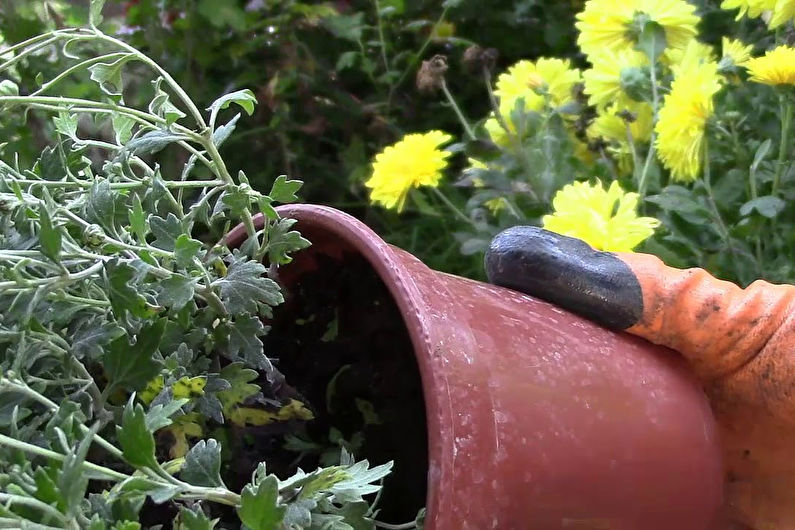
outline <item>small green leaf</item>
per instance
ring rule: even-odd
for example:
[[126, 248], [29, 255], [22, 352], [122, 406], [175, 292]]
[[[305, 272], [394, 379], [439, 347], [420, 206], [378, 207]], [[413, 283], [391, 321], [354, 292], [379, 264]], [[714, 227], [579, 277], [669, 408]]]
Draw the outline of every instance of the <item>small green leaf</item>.
[[89, 221], [103, 226], [112, 226], [115, 214], [115, 208], [114, 193], [107, 179], [96, 178], [90, 189], [85, 207], [87, 216]]
[[0, 96], [19, 96], [19, 89], [17, 84], [10, 80], [6, 79], [0, 82]]
[[147, 428], [150, 432], [154, 432], [173, 423], [171, 417], [181, 409], [181, 407], [188, 403], [189, 399], [184, 398], [182, 399], [174, 399], [165, 404], [160, 404], [152, 406], [146, 414], [146, 424]]
[[770, 139], [766, 139], [765, 141], [760, 144], [755, 153], [753, 162], [750, 167], [752, 173], [757, 171], [758, 167], [767, 155], [771, 147], [772, 143]]
[[263, 303], [272, 306], [282, 303], [284, 299], [278, 285], [274, 281], [264, 277], [266, 270], [261, 263], [236, 259], [228, 267], [226, 277], [216, 280], [212, 285], [220, 287], [221, 298], [229, 312], [234, 315], [245, 313], [259, 313], [259, 304]]
[[122, 70], [125, 63], [135, 58], [134, 54], [127, 54], [109, 63], [96, 63], [88, 67], [90, 73], [90, 79], [98, 83], [102, 91], [111, 96], [121, 96], [123, 87]]
[[57, 116], [53, 117], [53, 121], [57, 132], [74, 140], [77, 140], [77, 134], [78, 120], [77, 115], [62, 110]]
[[644, 23], [637, 42], [636, 48], [648, 56], [652, 69], [667, 46], [665, 30], [662, 25], [654, 21], [649, 20]]
[[160, 370], [162, 363], [154, 357], [164, 333], [167, 319], [161, 318], [151, 325], [143, 327], [138, 333], [134, 344], [130, 344], [125, 336], [120, 337], [111, 342], [104, 357], [104, 366], [107, 376], [115, 387], [121, 387], [133, 390], [138, 390], [144, 387]]
[[230, 327], [229, 336], [229, 344], [227, 356], [229, 359], [235, 361], [242, 357], [249, 366], [268, 372], [272, 372], [272, 366], [270, 362], [263, 352], [263, 344], [259, 337], [265, 334], [267, 330], [258, 317], [246, 315], [242, 315], [235, 318]]
[[124, 145], [129, 141], [132, 136], [132, 129], [135, 123], [134, 119], [126, 114], [114, 113], [111, 118], [113, 130], [114, 130], [116, 142], [119, 145]]
[[169, 213], [165, 219], [155, 215], [149, 216], [149, 223], [151, 231], [156, 239], [152, 242], [152, 246], [165, 250], [172, 251], [175, 249], [177, 239], [185, 232], [179, 220], [173, 213]]
[[132, 207], [129, 211], [128, 216], [131, 231], [141, 243], [145, 243], [146, 239], [147, 230], [146, 215], [143, 209], [140, 197], [137, 194], [132, 197]]
[[284, 175], [280, 175], [275, 181], [269, 194], [270, 197], [273, 201], [283, 203], [290, 203], [298, 200], [296, 193], [302, 186], [303, 182], [299, 180], [290, 180]]
[[244, 89], [223, 95], [214, 101], [207, 109], [210, 113], [210, 123], [215, 124], [218, 112], [223, 109], [228, 108], [231, 104], [235, 104], [241, 107], [250, 116], [253, 112], [257, 101], [253, 92], [248, 89]]
[[101, 13], [105, 4], [105, 0], [90, 0], [89, 17], [89, 24], [95, 28], [101, 24], [103, 20]]
[[166, 307], [170, 307], [177, 311], [190, 302], [194, 298], [195, 287], [193, 281], [189, 277], [179, 274], [175, 274], [159, 283], [161, 290], [157, 297], [158, 303]]
[[235, 129], [237, 121], [240, 119], [241, 115], [242, 114], [238, 113], [230, 120], [225, 124], [217, 127], [212, 135], [213, 143], [218, 147], [222, 145], [229, 137]]
[[184, 506], [180, 506], [180, 511], [174, 522], [175, 530], [213, 530], [218, 522], [218, 519], [211, 520], [199, 509], [195, 510], [195, 511]]
[[297, 221], [293, 219], [281, 219], [271, 227], [267, 249], [270, 263], [283, 264], [289, 263], [292, 259], [289, 255], [289, 253], [309, 247], [311, 242], [301, 236], [299, 232], [290, 230], [290, 229]]
[[279, 505], [278, 479], [274, 475], [269, 475], [256, 484], [249, 484], [243, 490], [241, 496], [241, 506], [236, 510], [242, 523], [252, 530], [273, 530], [279, 528], [285, 514], [286, 508]]
[[102, 320], [98, 317], [93, 319], [83, 321], [81, 326], [76, 329], [71, 342], [71, 352], [78, 360], [87, 357], [94, 359], [100, 357], [105, 346], [111, 341], [125, 334], [124, 329], [114, 322]]
[[125, 146], [125, 150], [133, 155], [148, 154], [153, 154], [158, 152], [170, 144], [188, 139], [182, 135], [165, 130], [153, 130], [127, 142]]
[[62, 236], [60, 228], [53, 225], [50, 215], [45, 205], [41, 205], [39, 211], [40, 224], [39, 239], [42, 254], [58, 264], [60, 255], [62, 243]]
[[747, 202], [740, 207], [740, 214], [743, 216], [748, 216], [755, 210], [761, 215], [767, 218], [773, 218], [783, 211], [786, 206], [786, 202], [779, 197], [771, 196], [762, 196]]
[[128, 311], [133, 315], [142, 318], [150, 318], [157, 312], [147, 302], [145, 298], [134, 288], [129, 284], [135, 275], [135, 269], [128, 264], [111, 261], [105, 264], [108, 294], [114, 315], [118, 318], [123, 318]]
[[225, 487], [220, 475], [221, 459], [221, 446], [214, 438], [197, 442], [189, 451], [186, 455], [184, 464], [180, 472], [180, 476], [182, 480], [196, 486], [215, 487]]
[[179, 119], [185, 117], [185, 113], [170, 102], [169, 95], [160, 87], [163, 81], [163, 77], [159, 77], [152, 82], [155, 89], [155, 95], [148, 107], [150, 112], [165, 119], [167, 124], [171, 125]]
[[146, 415], [142, 406], [134, 403], [134, 396], [131, 397], [124, 409], [121, 426], [117, 426], [117, 436], [124, 458], [128, 463], [137, 468], [145, 468], [158, 469], [158, 464], [155, 455], [155, 444], [153, 435], [146, 425]]
[[180, 234], [177, 238], [174, 245], [175, 260], [178, 267], [185, 268], [190, 268], [193, 264], [193, 260], [199, 256], [199, 253], [202, 247], [202, 242], [191, 238], [186, 234]]

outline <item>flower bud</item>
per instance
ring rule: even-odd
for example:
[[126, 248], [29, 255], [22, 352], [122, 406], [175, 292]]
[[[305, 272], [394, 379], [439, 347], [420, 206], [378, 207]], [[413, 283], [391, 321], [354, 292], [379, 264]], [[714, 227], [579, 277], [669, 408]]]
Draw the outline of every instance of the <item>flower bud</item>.
[[444, 81], [444, 75], [448, 69], [447, 57], [443, 55], [438, 54], [433, 56], [430, 60], [423, 61], [421, 66], [417, 73], [416, 80], [416, 88], [422, 93], [432, 93], [439, 89]]

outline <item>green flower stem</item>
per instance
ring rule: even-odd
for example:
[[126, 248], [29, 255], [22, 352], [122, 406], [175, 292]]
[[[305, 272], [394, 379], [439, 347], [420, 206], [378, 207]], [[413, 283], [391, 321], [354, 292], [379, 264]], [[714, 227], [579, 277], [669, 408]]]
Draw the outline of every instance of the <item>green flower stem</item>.
[[[99, 272], [104, 265], [105, 264], [101, 262], [95, 264], [88, 268], [77, 273], [72, 273], [58, 277], [51, 277], [25, 281], [25, 285], [29, 287], [34, 286], [39, 286], [52, 284], [54, 280], [65, 283], [72, 283], [91, 276], [94, 274]], [[0, 283], [0, 290], [7, 288], [12, 288], [21, 286], [18, 281], [5, 281]]]
[[59, 32], [57, 31], [41, 34], [36, 36], [2, 50], [0, 50], [0, 57], [10, 54], [14, 54], [18, 50], [31, 46], [40, 42], [51, 38]]
[[[17, 529], [25, 527], [24, 524], [29, 524], [29, 520], [21, 518], [4, 517], [0, 517], [0, 528]], [[58, 527], [37, 523], [35, 527], [38, 530], [63, 530], [63, 527]]]
[[389, 72], [390, 68], [389, 63], [387, 56], [386, 49], [386, 42], [384, 36], [382, 20], [380, 13], [380, 7], [379, 0], [373, 0], [374, 2], [376, 15], [378, 35], [379, 35], [381, 57], [384, 64], [385, 72]]
[[408, 523], [398, 524], [391, 524], [378, 521], [374, 521], [375, 527], [380, 528], [387, 530], [409, 530], [417, 528], [416, 524], [417, 523], [413, 521]]
[[431, 187], [432, 191], [458, 218], [470, 225], [477, 228], [477, 226], [472, 219], [467, 216], [458, 208], [436, 187]]
[[[514, 150], [520, 164], [528, 177], [532, 174], [532, 165], [522, 145], [518, 134], [510, 129], [501, 112], [491, 83], [491, 74], [488, 68], [483, 67], [483, 73], [484, 81], [495, 118], [513, 144]], [[529, 187], [528, 192], [534, 201], [540, 200], [533, 189]]]
[[444, 94], [457, 116], [470, 140], [476, 140], [476, 136], [468, 121], [463, 114], [463, 113], [450, 92], [444, 79], [441, 79], [441, 88]]
[[67, 524], [68, 520], [64, 515], [48, 504], [35, 498], [31, 497], [0, 492], [0, 501], [6, 509], [16, 506], [22, 506], [40, 511], [45, 515], [63, 525]]
[[[59, 110], [68, 110], [65, 106], [75, 106], [87, 111], [91, 111], [115, 113], [118, 112], [143, 121], [147, 125], [157, 125], [166, 126], [166, 119], [132, 108], [121, 105], [117, 105], [78, 98], [72, 98], [48, 96], [0, 96], [0, 104], [8, 104], [12, 105], [19, 104], [27, 106], [33, 106], [38, 104], [53, 106]], [[71, 109], [75, 112], [79, 109]]]
[[75, 73], [87, 68], [91, 65], [105, 61], [113, 61], [129, 54], [125, 52], [116, 52], [90, 58], [68, 68], [52, 79], [44, 84], [37, 90], [31, 93], [30, 96], [38, 96], [44, 93], [50, 88]]
[[777, 196], [782, 172], [785, 162], [789, 142], [790, 124], [792, 120], [792, 103], [786, 98], [783, 104], [784, 108], [781, 124], [781, 136], [777, 163], [774, 174], [772, 186], [772, 195]]
[[[639, 203], [642, 207], [646, 192], [648, 175], [652, 161], [655, 155], [656, 147], [656, 133], [653, 125], [651, 132], [649, 147], [643, 168], [638, 179], [638, 185]], [[650, 68], [650, 76], [652, 91], [653, 119], [653, 124], [656, 125], [659, 108], [659, 97], [656, 74], [656, 69], [653, 63]]]

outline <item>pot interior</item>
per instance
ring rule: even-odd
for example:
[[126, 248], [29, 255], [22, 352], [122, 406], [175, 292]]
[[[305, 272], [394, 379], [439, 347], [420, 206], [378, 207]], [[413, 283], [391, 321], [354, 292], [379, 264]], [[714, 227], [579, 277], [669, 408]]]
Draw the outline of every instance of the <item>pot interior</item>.
[[378, 520], [391, 523], [403, 523], [413, 520], [426, 501], [428, 456], [425, 407], [419, 370], [409, 334], [401, 313], [387, 287], [369, 262], [350, 245], [323, 233], [308, 233], [302, 225], [302, 234], [313, 242], [313, 246], [297, 254], [293, 262], [279, 269], [278, 278], [285, 289], [285, 303], [275, 311], [265, 343], [266, 353], [316, 417], [288, 436], [288, 446], [296, 450], [292, 466], [306, 470], [337, 463], [342, 446], [358, 460], [367, 459], [372, 466], [394, 461], [393, 472], [384, 480], [384, 489], [378, 504]]

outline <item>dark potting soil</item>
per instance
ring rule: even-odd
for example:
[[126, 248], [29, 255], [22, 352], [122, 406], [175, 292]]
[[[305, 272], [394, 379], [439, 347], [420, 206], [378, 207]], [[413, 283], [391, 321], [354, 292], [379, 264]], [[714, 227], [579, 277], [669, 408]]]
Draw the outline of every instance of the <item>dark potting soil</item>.
[[[288, 287], [285, 304], [277, 309], [265, 342], [265, 352], [287, 381], [278, 391], [277, 399], [292, 397], [304, 403], [316, 417], [308, 421], [295, 420], [236, 430], [231, 439], [231, 456], [224, 478], [231, 490], [238, 491], [248, 481], [258, 462], [265, 461], [269, 471], [283, 478], [289, 477], [300, 467], [308, 472], [330, 463], [327, 458], [338, 458], [340, 447], [329, 439], [339, 440], [336, 430], [357, 460], [367, 459], [372, 466], [394, 461], [393, 472], [384, 480], [384, 489], [379, 505], [378, 520], [400, 523], [411, 521], [425, 504], [427, 464], [427, 442], [424, 404], [419, 373], [409, 336], [399, 311], [386, 287], [368, 263], [361, 257], [349, 256], [343, 261], [322, 257], [318, 269], [301, 277], [297, 283]], [[285, 448], [286, 435], [326, 447], [326, 454], [311, 450], [301, 452]]]

